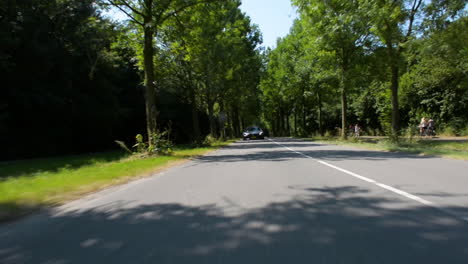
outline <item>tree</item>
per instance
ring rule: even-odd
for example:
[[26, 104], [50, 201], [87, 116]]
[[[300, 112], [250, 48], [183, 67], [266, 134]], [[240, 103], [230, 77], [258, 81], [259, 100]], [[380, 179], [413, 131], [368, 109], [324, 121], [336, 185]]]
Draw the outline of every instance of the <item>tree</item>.
[[293, 3], [297, 6], [302, 17], [310, 23], [309, 27], [313, 30], [316, 37], [315, 41], [319, 42], [322, 49], [332, 52], [336, 59], [337, 70], [340, 77], [341, 105], [341, 116], [342, 120], [341, 137], [347, 138], [347, 122], [348, 94], [353, 77], [353, 69], [358, 62], [359, 56], [362, 51], [364, 46], [368, 44], [369, 28], [367, 13], [363, 12], [358, 1], [338, 0], [325, 1], [305, 0], [294, 0]]
[[466, 65], [468, 56], [466, 48], [466, 44], [468, 41], [468, 34], [466, 31], [468, 24], [468, 17], [463, 17], [455, 21], [453, 21], [444, 29], [440, 29], [429, 34], [425, 37], [412, 42], [408, 47], [406, 53], [408, 58], [409, 70], [401, 77], [402, 89], [402, 105], [413, 118], [409, 119], [413, 122], [418, 122], [417, 117], [425, 115], [437, 120], [439, 128], [450, 126], [456, 133], [460, 133], [465, 128], [468, 121], [466, 114], [468, 110], [468, 82], [466, 78]]
[[143, 31], [143, 68], [145, 76], [145, 102], [148, 142], [150, 148], [154, 143], [152, 137], [158, 131], [157, 122], [156, 95], [156, 85], [154, 73], [154, 53], [155, 55], [154, 39], [158, 30], [165, 21], [178, 15], [179, 13], [192, 6], [202, 3], [211, 2], [208, 0], [104, 0], [104, 1], [117, 8], [128, 16], [131, 22], [137, 25]]
[[210, 122], [210, 133], [214, 136], [218, 136], [218, 127], [220, 136], [224, 137], [226, 128], [239, 131], [239, 112], [244, 115], [249, 113], [248, 109], [240, 109], [246, 106], [245, 101], [258, 99], [258, 94], [254, 94], [258, 81], [258, 73], [260, 65], [258, 54], [255, 50], [260, 39], [259, 33], [256, 28], [250, 25], [250, 21], [239, 9], [240, 1], [232, 0], [205, 5], [194, 6], [184, 14], [178, 16], [174, 24], [167, 27], [167, 34], [175, 36], [171, 39], [171, 48], [178, 58], [179, 64], [185, 67], [186, 80], [191, 83], [189, 89], [193, 91], [191, 101], [197, 103], [197, 107], [204, 108], [208, 115]]
[[391, 123], [392, 133], [398, 135], [400, 128], [400, 119], [398, 93], [399, 87], [399, 82], [403, 48], [413, 35], [416, 18], [421, 9], [423, 2], [422, 0], [377, 0], [379, 1], [361, 0], [363, 7], [370, 15], [369, 18], [372, 23], [372, 31], [380, 40], [385, 47], [387, 52], [388, 63], [391, 74], [391, 83], [390, 87], [391, 93], [392, 115]]

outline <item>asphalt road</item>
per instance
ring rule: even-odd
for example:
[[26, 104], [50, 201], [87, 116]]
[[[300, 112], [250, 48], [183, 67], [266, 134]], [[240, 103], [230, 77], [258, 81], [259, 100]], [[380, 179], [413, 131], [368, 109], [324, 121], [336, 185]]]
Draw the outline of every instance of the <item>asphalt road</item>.
[[459, 263], [468, 264], [468, 162], [405, 154], [363, 150], [289, 139], [276, 138], [272, 140], [238, 142], [220, 150], [160, 174], [101, 192], [57, 208], [0, 226], [0, 263], [267, 263]]

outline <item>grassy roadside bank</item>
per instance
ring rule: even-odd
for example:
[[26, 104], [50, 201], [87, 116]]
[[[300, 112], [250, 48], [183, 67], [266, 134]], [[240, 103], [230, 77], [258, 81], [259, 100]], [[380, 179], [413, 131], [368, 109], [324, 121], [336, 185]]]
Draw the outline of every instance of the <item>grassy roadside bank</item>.
[[15, 218], [37, 209], [49, 206], [59, 205], [89, 193], [100, 190], [112, 185], [122, 184], [134, 179], [150, 175], [172, 166], [217, 149], [230, 143], [229, 141], [216, 143], [210, 146], [194, 148], [189, 146], [182, 146], [176, 147], [172, 155], [155, 157], [139, 158], [120, 152], [100, 153], [43, 159], [27, 160], [0, 163], [0, 222]]
[[438, 139], [403, 139], [398, 143], [391, 142], [386, 138], [374, 138], [370, 137], [352, 138], [345, 140], [333, 137], [315, 137], [313, 138], [305, 138], [305, 140], [320, 142], [331, 144], [351, 146], [366, 149], [396, 152], [404, 152], [422, 155], [435, 156], [463, 160], [468, 161], [468, 138], [464, 139], [446, 139], [442, 138]]

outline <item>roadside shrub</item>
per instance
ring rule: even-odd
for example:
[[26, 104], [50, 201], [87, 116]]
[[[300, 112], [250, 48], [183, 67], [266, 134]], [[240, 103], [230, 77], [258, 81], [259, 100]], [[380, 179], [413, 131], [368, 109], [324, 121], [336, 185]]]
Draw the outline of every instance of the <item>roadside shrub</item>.
[[413, 142], [414, 137], [419, 134], [419, 128], [412, 125], [412, 124], [408, 124], [410, 125], [403, 131], [404, 135], [404, 137], [408, 139], [410, 143]]
[[466, 127], [462, 129], [460, 131], [460, 136], [468, 136], [468, 126], [464, 126]]
[[132, 147], [135, 151], [131, 151], [124, 142], [120, 141], [115, 141], [119, 146], [127, 152], [134, 154], [147, 155], [170, 155], [173, 151], [173, 144], [170, 138], [170, 130], [167, 130], [161, 133], [158, 132], [151, 135], [153, 144], [151, 147], [144, 139], [143, 134], [137, 134], [135, 137], [136, 143]]
[[204, 145], [211, 145], [217, 142], [217, 139], [210, 134], [208, 134], [205, 138], [203, 142]]
[[145, 142], [144, 141], [143, 136], [140, 134], [138, 134], [135, 136], [136, 142], [132, 147], [135, 149], [136, 149], [136, 153], [142, 153], [146, 152], [148, 148], [148, 144]]
[[444, 126], [446, 127], [442, 127], [440, 132], [439, 135], [446, 136], [457, 136], [457, 132], [455, 128], [451, 126]]
[[153, 144], [155, 145], [148, 147], [148, 152], [151, 154], [166, 155], [170, 155], [173, 151], [173, 144], [171, 140], [170, 139], [170, 130], [167, 130], [161, 133], [154, 133], [152, 136]]

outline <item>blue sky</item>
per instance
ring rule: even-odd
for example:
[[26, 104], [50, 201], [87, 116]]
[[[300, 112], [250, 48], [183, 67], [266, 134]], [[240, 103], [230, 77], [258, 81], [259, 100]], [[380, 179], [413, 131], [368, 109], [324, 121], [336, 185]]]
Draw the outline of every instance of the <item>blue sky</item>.
[[[247, 14], [251, 19], [252, 23], [257, 24], [262, 32], [263, 38], [263, 46], [268, 47], [272, 47], [276, 46], [276, 39], [279, 37], [283, 37], [287, 35], [292, 24], [297, 15], [295, 11], [292, 7], [289, 0], [242, 0], [241, 10]], [[105, 12], [115, 19], [120, 20], [126, 19], [125, 15], [115, 11]]]
[[276, 46], [276, 38], [286, 36], [289, 32], [289, 30], [293, 23], [293, 20], [297, 17], [296, 12], [291, 6], [290, 0], [242, 0], [241, 10], [247, 14], [251, 19], [252, 23], [257, 24], [259, 27], [263, 35], [263, 46], [268, 47], [272, 47]]

